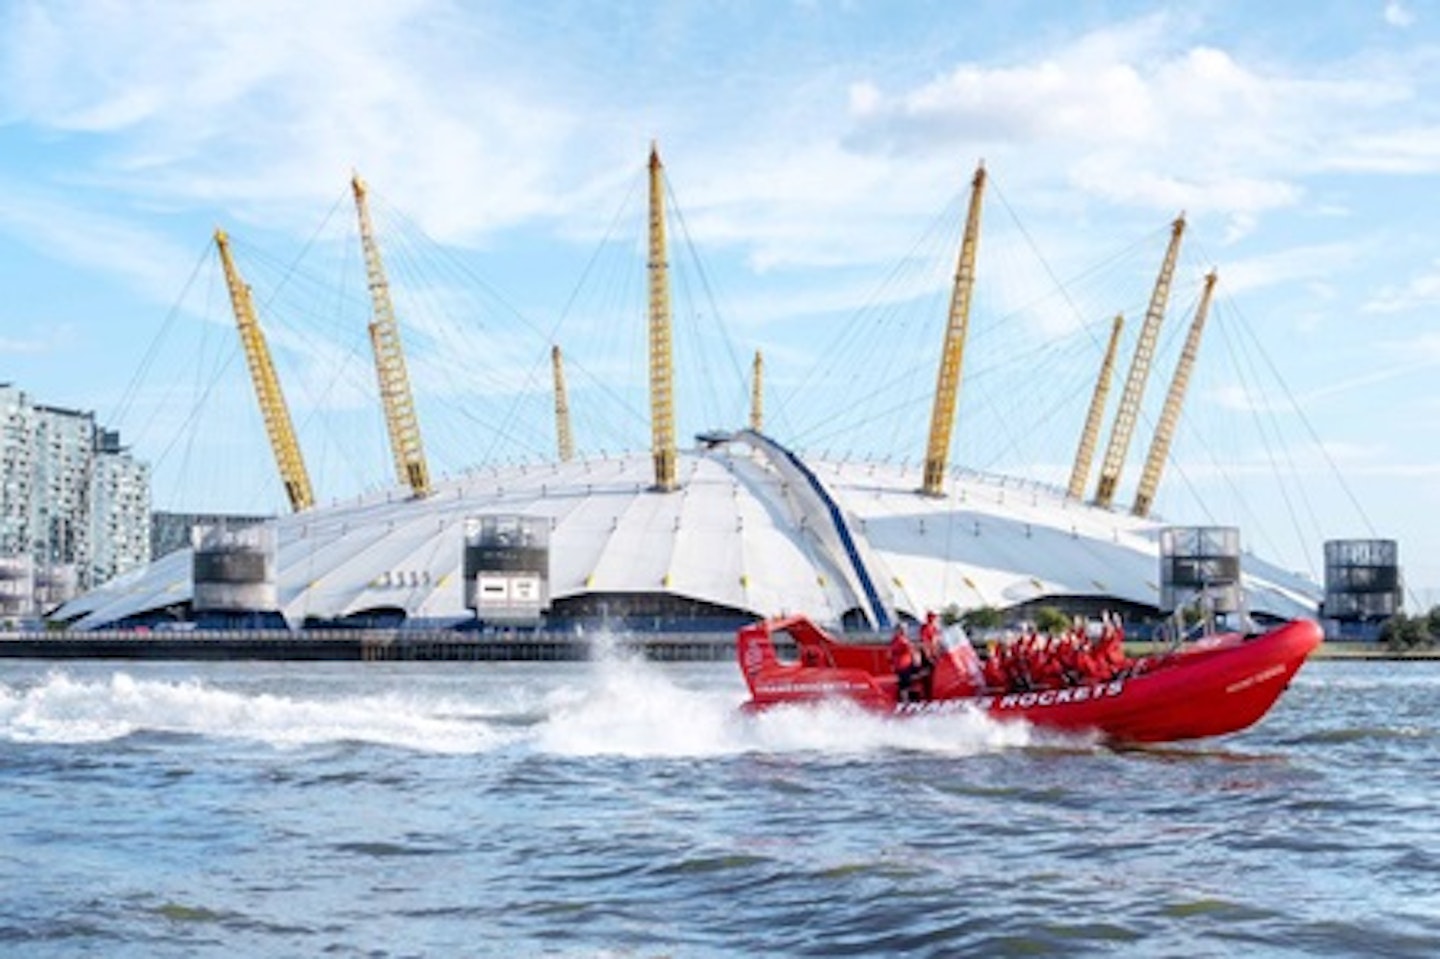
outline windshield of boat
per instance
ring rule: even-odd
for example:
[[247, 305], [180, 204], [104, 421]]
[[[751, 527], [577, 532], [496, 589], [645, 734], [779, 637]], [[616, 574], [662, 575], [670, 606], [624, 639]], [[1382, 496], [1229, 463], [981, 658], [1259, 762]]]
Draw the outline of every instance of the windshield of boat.
[[973, 649], [973, 645], [963, 626], [957, 622], [947, 626], [942, 630], [940, 642], [942, 647], [946, 652], [968, 647]]

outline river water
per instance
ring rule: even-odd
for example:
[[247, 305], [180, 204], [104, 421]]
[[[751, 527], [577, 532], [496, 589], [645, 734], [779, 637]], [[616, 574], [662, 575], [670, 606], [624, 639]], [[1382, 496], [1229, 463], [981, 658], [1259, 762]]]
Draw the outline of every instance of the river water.
[[738, 716], [744, 693], [735, 668], [722, 664], [664, 666], [607, 659], [590, 664], [4, 663], [0, 668], [0, 956], [629, 956], [1440, 955], [1440, 663], [1312, 662], [1260, 726], [1221, 740], [1124, 752], [960, 714], [894, 722], [835, 707]]

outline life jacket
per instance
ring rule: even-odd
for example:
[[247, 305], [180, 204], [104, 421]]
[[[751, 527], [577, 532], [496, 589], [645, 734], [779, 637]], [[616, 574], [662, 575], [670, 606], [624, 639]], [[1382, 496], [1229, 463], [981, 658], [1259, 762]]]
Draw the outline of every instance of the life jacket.
[[992, 649], [984, 664], [984, 678], [987, 686], [994, 689], [1006, 689], [1009, 684], [1008, 675], [1003, 662], [1003, 655], [997, 647]]
[[932, 665], [937, 664], [944, 654], [940, 639], [940, 629], [932, 623], [927, 622], [921, 626], [919, 636], [920, 654], [923, 660]]
[[1107, 680], [1111, 677], [1112, 671], [1108, 665], [1091, 649], [1087, 647], [1081, 649], [1077, 658], [1077, 665], [1082, 681], [1092, 683]]
[[1063, 670], [1058, 651], [1052, 644], [1037, 648], [1031, 665], [1031, 677], [1036, 686], [1040, 688], [1052, 688], [1062, 684], [1063, 678]]
[[1032, 647], [1027, 637], [1023, 637], [1011, 647], [1007, 663], [1008, 680], [1008, 689], [1019, 692], [1028, 691], [1034, 687], [1032, 668]]
[[890, 653], [893, 670], [898, 671], [914, 668], [914, 651], [908, 639], [904, 636], [897, 633], [892, 639], [890, 645]]
[[1123, 643], [1123, 632], [1111, 629], [1102, 638], [1096, 657], [1103, 663], [1113, 669], [1123, 669], [1127, 664]]
[[1085, 648], [1083, 638], [1077, 639], [1076, 634], [1073, 632], [1064, 636], [1058, 651], [1057, 658], [1064, 681], [1066, 685], [1077, 685], [1085, 675], [1082, 660]]

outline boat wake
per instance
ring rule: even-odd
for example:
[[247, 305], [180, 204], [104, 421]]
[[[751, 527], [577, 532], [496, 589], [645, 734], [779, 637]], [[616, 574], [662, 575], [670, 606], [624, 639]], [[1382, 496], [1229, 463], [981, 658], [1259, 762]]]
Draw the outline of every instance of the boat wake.
[[195, 679], [177, 680], [138, 678], [122, 670], [101, 678], [80, 678], [57, 670], [28, 686], [0, 685], [0, 740], [39, 743], [90, 743], [111, 741], [146, 733], [257, 741], [284, 748], [334, 742], [360, 742], [444, 753], [470, 753], [494, 748], [505, 741], [504, 728], [471, 720], [472, 704], [450, 699], [395, 692], [310, 698], [232, 690]]
[[438, 754], [477, 754], [509, 749], [561, 757], [702, 758], [762, 754], [818, 753], [851, 756], [907, 751], [957, 756], [1036, 746], [1089, 748], [1091, 739], [1038, 731], [1022, 723], [998, 723], [979, 713], [961, 711], [899, 721], [838, 702], [778, 708], [756, 717], [739, 712], [744, 690], [717, 672], [676, 671], [638, 660], [609, 655], [577, 671], [511, 666], [476, 671], [473, 676], [355, 672], [310, 683], [288, 672], [282, 693], [256, 690], [253, 675], [237, 688], [222, 672], [206, 679], [158, 677], [124, 671], [74, 673], [61, 669], [16, 682], [0, 682], [0, 741], [19, 743], [98, 743], [156, 734], [266, 744], [284, 751], [331, 743], [360, 743]]

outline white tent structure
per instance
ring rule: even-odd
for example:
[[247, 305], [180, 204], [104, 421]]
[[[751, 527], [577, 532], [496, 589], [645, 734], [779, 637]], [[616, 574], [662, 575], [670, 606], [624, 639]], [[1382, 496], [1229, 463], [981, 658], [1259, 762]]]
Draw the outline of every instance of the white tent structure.
[[[525, 467], [502, 467], [436, 483], [432, 496], [414, 499], [398, 490], [275, 519], [278, 611], [289, 625], [364, 621], [386, 615], [412, 625], [451, 626], [476, 620], [464, 601], [462, 558], [465, 521], [475, 516], [509, 514], [549, 520], [551, 619], [559, 623], [613, 618], [638, 628], [725, 622], [800, 610], [824, 622], [871, 628], [947, 606], [1010, 608], [1051, 601], [1155, 611], [1160, 600], [1159, 533], [1165, 524], [1065, 498], [1062, 491], [1009, 478], [954, 472], [944, 498], [918, 494], [919, 471], [882, 463], [807, 462], [762, 436], [749, 432], [680, 454], [678, 491], [657, 492], [648, 454]], [[192, 551], [182, 549], [66, 604], [53, 617], [82, 629], [158, 620], [187, 607], [192, 595]], [[1316, 584], [1247, 555], [1243, 559], [1244, 584], [1251, 613], [1283, 618], [1315, 615], [1320, 593]]]

